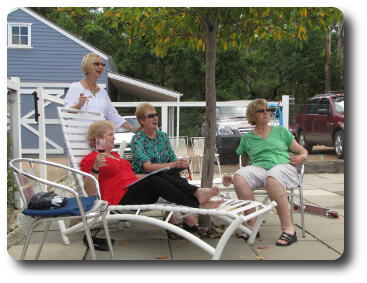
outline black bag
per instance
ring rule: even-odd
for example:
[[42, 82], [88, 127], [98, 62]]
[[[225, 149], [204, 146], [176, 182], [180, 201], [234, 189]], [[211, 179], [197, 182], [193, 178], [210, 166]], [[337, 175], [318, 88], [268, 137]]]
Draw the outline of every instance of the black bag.
[[54, 192], [39, 192], [31, 198], [30, 203], [29, 201], [28, 208], [30, 209], [45, 210], [59, 208], [65, 206], [67, 202], [67, 198], [64, 196], [60, 196]]

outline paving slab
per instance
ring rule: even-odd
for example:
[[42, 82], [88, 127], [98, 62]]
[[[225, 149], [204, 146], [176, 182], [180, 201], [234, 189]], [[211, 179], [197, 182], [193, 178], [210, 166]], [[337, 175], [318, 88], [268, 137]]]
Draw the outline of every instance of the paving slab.
[[[81, 241], [75, 241], [69, 245], [65, 245], [58, 243], [45, 243], [42, 249], [40, 256], [40, 260], [81, 260], [83, 259], [87, 249]], [[23, 245], [17, 245], [11, 247], [8, 251], [9, 255], [14, 259], [19, 260], [20, 258]], [[25, 260], [34, 260], [38, 248], [38, 244], [30, 244], [27, 252]]]
[[332, 249], [327, 247], [322, 243], [317, 240], [304, 240], [300, 238], [297, 243], [287, 247], [281, 247], [275, 246], [273, 241], [265, 240], [263, 241], [262, 245], [268, 248], [259, 249], [259, 256], [264, 260], [288, 260], [292, 261], [297, 260], [337, 260], [341, 255]]
[[[199, 248], [194, 244], [186, 240], [171, 240], [170, 244], [172, 251], [173, 256], [173, 260], [210, 260], [212, 256], [208, 253]], [[257, 256], [253, 249], [242, 239], [237, 239], [231, 238], [223, 251], [220, 261], [221, 260], [257, 260], [256, 256]], [[219, 239], [206, 239], [205, 242], [216, 248]]]
[[[117, 260], [158, 260], [172, 260], [172, 255], [170, 250], [169, 245], [167, 240], [148, 240], [119, 240], [115, 242], [113, 246], [115, 258]], [[96, 251], [96, 255], [98, 260], [111, 260], [109, 251]], [[85, 259], [88, 260], [92, 260], [90, 253], [89, 251]]]

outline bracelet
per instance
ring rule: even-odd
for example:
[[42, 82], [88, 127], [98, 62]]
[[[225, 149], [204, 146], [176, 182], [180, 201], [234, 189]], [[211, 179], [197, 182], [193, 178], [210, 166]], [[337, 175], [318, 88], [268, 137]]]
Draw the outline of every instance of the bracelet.
[[99, 170], [97, 170], [92, 167], [91, 172], [95, 174], [99, 174]]

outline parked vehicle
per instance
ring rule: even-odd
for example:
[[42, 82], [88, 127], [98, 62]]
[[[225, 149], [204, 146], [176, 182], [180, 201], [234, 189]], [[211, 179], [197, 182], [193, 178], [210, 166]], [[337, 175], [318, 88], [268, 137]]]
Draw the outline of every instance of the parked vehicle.
[[[120, 127], [115, 130], [115, 139], [114, 143], [115, 151], [117, 151], [118, 150], [123, 140], [126, 144], [125, 147], [124, 155], [123, 153], [123, 158], [127, 160], [131, 160], [131, 154], [130, 143], [134, 133]], [[135, 127], [139, 127], [140, 126], [135, 116], [123, 116], [124, 119], [128, 121], [131, 125]]]
[[245, 117], [245, 107], [217, 107], [216, 110], [217, 127], [216, 130], [216, 143], [217, 151], [221, 164], [229, 164], [238, 162], [238, 157], [235, 152], [240, 142], [241, 136], [251, 130], [254, 127], [248, 123]]
[[311, 153], [314, 145], [322, 145], [335, 147], [336, 156], [340, 159], [344, 158], [344, 93], [328, 93], [326, 94], [322, 94], [316, 95], [308, 99], [307, 100], [301, 112], [296, 116], [296, 133], [299, 143]]

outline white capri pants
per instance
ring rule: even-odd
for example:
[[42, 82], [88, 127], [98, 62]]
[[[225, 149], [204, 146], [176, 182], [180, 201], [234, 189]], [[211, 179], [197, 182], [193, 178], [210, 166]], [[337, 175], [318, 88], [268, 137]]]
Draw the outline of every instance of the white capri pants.
[[267, 177], [272, 177], [279, 181], [281, 185], [286, 188], [293, 188], [299, 186], [299, 180], [297, 170], [293, 165], [289, 164], [280, 164], [275, 166], [269, 170], [267, 170], [261, 167], [257, 166], [250, 165], [245, 167], [242, 167], [235, 172], [235, 175], [239, 175], [245, 179], [252, 190], [261, 187], [266, 187], [266, 183]]

